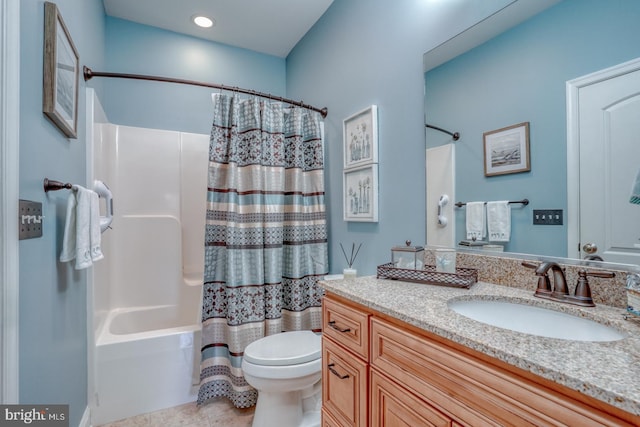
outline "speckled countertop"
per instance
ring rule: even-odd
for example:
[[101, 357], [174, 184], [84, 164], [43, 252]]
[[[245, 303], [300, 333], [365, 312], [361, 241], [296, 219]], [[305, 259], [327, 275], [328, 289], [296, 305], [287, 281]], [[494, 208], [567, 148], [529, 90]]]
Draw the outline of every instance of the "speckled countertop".
[[[371, 276], [350, 280], [335, 280], [320, 282], [326, 290], [425, 330], [431, 332], [598, 399], [636, 415], [640, 415], [640, 320], [623, 320], [624, 310], [601, 305], [593, 308], [586, 308], [549, 301], [533, 297], [533, 289], [529, 291], [481, 282], [476, 283], [469, 289], [462, 289], [380, 279]], [[541, 337], [506, 330], [472, 320], [453, 311], [446, 305], [450, 300], [477, 299], [513, 301], [548, 308], [588, 318], [613, 327], [629, 337], [622, 340], [610, 342], [596, 342], [572, 341]]]

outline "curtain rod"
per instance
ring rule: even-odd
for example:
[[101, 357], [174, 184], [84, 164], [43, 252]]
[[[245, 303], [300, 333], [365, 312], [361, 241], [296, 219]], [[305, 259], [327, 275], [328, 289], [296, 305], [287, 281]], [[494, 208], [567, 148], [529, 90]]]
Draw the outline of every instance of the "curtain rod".
[[94, 77], [99, 77], [122, 78], [163, 82], [185, 84], [224, 90], [246, 94], [278, 101], [308, 109], [314, 111], [319, 112], [324, 119], [328, 113], [328, 108], [317, 108], [299, 101], [295, 101], [270, 94], [242, 88], [204, 82], [164, 77], [147, 75], [120, 73], [93, 71], [88, 66], [83, 66], [83, 70], [84, 80], [87, 81]]
[[457, 132], [451, 132], [436, 126], [428, 124], [425, 124], [425, 127], [440, 131], [441, 132], [445, 133], [453, 137], [453, 140], [456, 141], [460, 138], [460, 134]]

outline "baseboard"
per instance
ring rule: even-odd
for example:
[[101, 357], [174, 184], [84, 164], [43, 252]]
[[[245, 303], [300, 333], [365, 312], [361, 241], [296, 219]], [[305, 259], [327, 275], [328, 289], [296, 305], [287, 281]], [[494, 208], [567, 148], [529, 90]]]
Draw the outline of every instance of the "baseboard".
[[81, 420], [78, 427], [91, 427], [91, 415], [90, 408], [87, 406], [84, 412]]

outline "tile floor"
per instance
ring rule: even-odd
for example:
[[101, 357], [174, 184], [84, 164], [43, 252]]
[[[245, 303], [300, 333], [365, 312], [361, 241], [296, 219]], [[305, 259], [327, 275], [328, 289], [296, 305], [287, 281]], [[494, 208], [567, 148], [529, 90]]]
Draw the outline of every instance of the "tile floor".
[[195, 403], [191, 403], [168, 409], [133, 417], [103, 425], [102, 427], [223, 427], [250, 427], [253, 419], [254, 407], [246, 409], [238, 409], [233, 406], [228, 399], [219, 399], [211, 402], [199, 408]]

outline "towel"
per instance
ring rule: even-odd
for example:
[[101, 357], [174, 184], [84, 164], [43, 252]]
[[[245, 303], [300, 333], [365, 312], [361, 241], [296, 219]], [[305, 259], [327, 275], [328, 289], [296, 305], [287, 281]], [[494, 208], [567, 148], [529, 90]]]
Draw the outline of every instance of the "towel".
[[485, 206], [485, 202], [468, 202], [466, 205], [466, 225], [467, 239], [480, 240], [486, 236]]
[[486, 212], [487, 218], [488, 237], [490, 241], [503, 242], [507, 242], [510, 240], [511, 224], [511, 209], [508, 201], [494, 201], [490, 202], [487, 202]]
[[99, 211], [99, 198], [97, 193], [80, 186], [75, 185], [68, 199], [62, 251], [60, 257], [60, 262], [67, 262], [75, 259], [75, 269], [82, 269], [89, 268], [94, 262], [104, 258], [101, 248], [101, 237]]
[[629, 203], [634, 204], [640, 204], [640, 170], [639, 170], [636, 176], [635, 180], [633, 184], [631, 193], [629, 201]]

